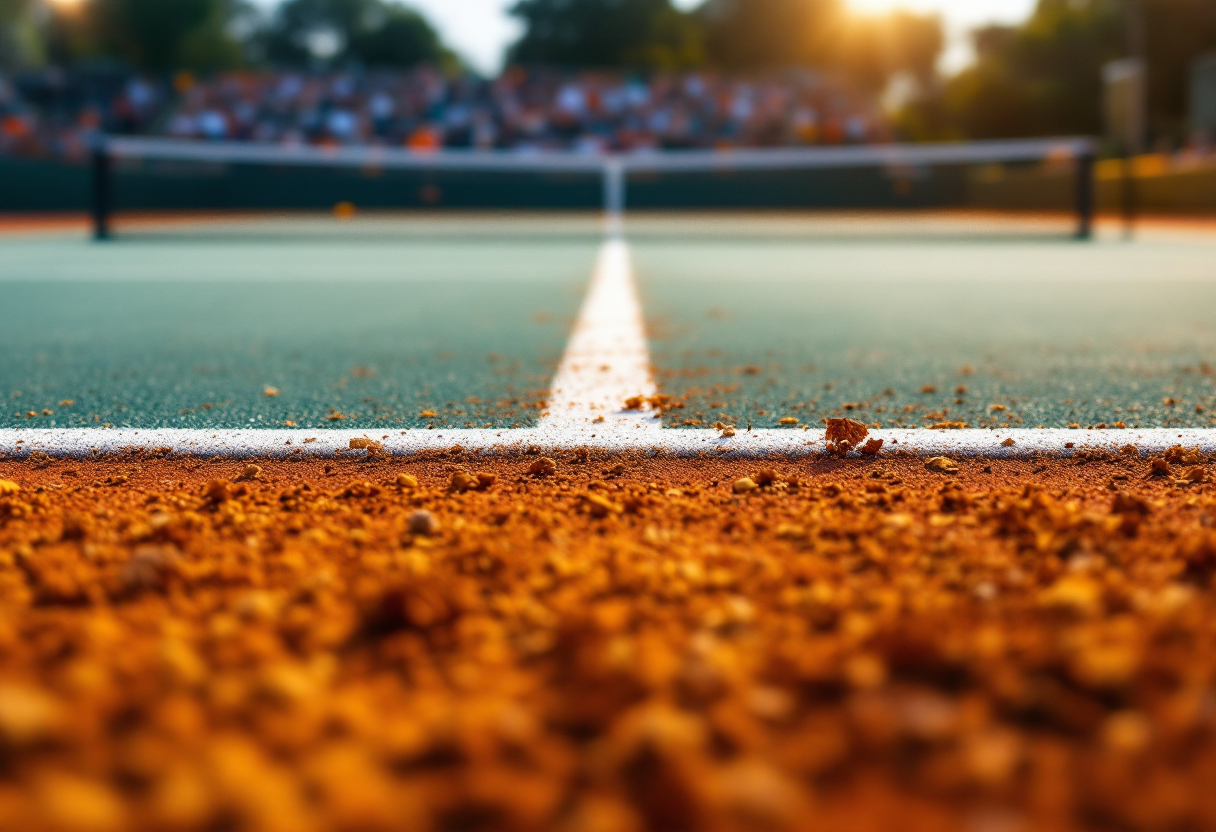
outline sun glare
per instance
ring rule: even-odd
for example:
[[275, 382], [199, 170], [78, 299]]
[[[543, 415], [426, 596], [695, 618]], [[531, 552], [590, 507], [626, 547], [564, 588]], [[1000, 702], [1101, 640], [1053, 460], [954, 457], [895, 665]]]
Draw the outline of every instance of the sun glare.
[[969, 20], [989, 19], [1000, 20], [1021, 19], [1027, 14], [1033, 5], [1033, 0], [848, 0], [849, 7], [861, 13], [879, 13], [898, 8], [903, 8], [922, 13], [929, 12], [938, 12], [950, 19]]

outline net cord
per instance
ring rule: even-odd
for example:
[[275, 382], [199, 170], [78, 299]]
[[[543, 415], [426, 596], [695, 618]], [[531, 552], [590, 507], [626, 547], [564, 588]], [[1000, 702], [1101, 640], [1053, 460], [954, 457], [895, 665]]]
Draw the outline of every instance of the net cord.
[[1096, 143], [1085, 137], [914, 144], [893, 144], [835, 147], [720, 150], [647, 151], [619, 154], [453, 150], [422, 152], [398, 148], [277, 145], [235, 142], [101, 136], [94, 145], [94, 235], [100, 240], [109, 237], [112, 160], [156, 160], [224, 164], [251, 164], [487, 172], [585, 173], [603, 176], [605, 227], [609, 235], [620, 234], [626, 202], [627, 179], [630, 173], [673, 173], [844, 168], [874, 166], [892, 168], [958, 164], [991, 164], [1058, 160], [1074, 162], [1077, 169], [1077, 237], [1091, 236], [1093, 212], [1092, 183]]

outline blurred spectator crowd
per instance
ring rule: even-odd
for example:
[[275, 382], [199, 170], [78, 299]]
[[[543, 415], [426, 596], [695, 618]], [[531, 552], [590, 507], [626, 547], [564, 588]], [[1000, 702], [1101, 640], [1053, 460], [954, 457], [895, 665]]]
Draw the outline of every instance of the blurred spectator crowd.
[[33, 76], [0, 80], [0, 153], [64, 157], [83, 155], [93, 131], [198, 139], [280, 143], [401, 146], [422, 150], [455, 148], [598, 151], [863, 143], [889, 138], [875, 105], [848, 93], [828, 77], [808, 72], [746, 82], [703, 73], [655, 76], [647, 80], [606, 73], [565, 74], [511, 69], [492, 81], [469, 76], [450, 78], [430, 68], [366, 74], [231, 73], [201, 83], [184, 74], [166, 83], [138, 77], [79, 80], [48, 70]]

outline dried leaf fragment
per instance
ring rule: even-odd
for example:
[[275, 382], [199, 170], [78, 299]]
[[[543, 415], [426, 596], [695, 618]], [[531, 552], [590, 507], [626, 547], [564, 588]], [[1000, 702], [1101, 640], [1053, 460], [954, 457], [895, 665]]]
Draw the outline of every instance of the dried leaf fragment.
[[449, 489], [455, 492], [462, 492], [475, 490], [479, 491], [487, 489], [497, 481], [497, 475], [485, 472], [471, 473], [460, 471], [456, 471], [450, 476]]
[[1192, 483], [1202, 483], [1206, 482], [1208, 477], [1207, 472], [1202, 466], [1193, 466], [1182, 474], [1182, 479]]
[[1181, 445], [1175, 445], [1167, 449], [1163, 455], [1164, 459], [1169, 462], [1175, 464], [1180, 464], [1195, 465], [1203, 462], [1203, 456], [1197, 448], [1186, 448]]
[[927, 470], [942, 473], [948, 473], [953, 474], [958, 473], [959, 468], [956, 462], [947, 457], [935, 457], [926, 461], [925, 466]]
[[868, 429], [863, 423], [847, 418], [827, 419], [827, 427], [825, 438], [828, 443], [839, 445], [846, 444], [850, 447], [854, 447], [861, 443], [868, 435]]
[[350, 450], [367, 450], [369, 453], [383, 450], [383, 446], [381, 442], [364, 437], [350, 438], [349, 445]]
[[784, 417], [779, 420], [778, 424], [783, 425], [798, 425], [798, 419], [794, 417]]
[[866, 442], [859, 450], [863, 455], [870, 456], [875, 456], [879, 454], [884, 444], [884, 439], [870, 438]]
[[451, 474], [449, 485], [449, 489], [454, 492], [461, 493], [471, 490], [475, 490], [478, 486], [478, 481], [475, 475], [461, 471], [456, 471]]
[[528, 474], [539, 477], [544, 476], [549, 476], [555, 474], [557, 470], [557, 464], [553, 459], [546, 457], [541, 457], [532, 463], [528, 469]]

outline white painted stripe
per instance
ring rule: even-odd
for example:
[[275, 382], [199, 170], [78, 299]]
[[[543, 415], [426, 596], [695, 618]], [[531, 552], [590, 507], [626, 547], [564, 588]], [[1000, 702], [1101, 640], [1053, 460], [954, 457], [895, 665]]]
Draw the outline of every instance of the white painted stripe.
[[597, 436], [624, 433], [641, 441], [644, 434], [657, 433], [662, 426], [654, 411], [624, 410], [625, 401], [632, 397], [652, 397], [657, 391], [651, 372], [647, 342], [627, 244], [620, 237], [610, 236], [602, 245], [587, 296], [551, 387], [549, 406], [540, 423], [540, 430], [547, 433], [561, 433], [584, 427]]
[[[300, 455], [330, 457], [365, 453], [348, 449], [351, 438], [369, 438], [382, 442], [385, 453], [405, 457], [421, 452], [457, 447], [488, 455], [538, 449], [544, 452], [585, 448], [616, 452], [662, 453], [677, 456], [763, 456], [814, 457], [825, 453], [823, 430], [755, 430], [724, 439], [710, 430], [604, 430], [601, 425], [569, 426], [550, 424], [536, 428], [516, 430], [413, 430], [385, 435], [382, 431], [336, 430], [326, 429], [313, 432], [297, 430], [71, 429], [52, 430], [0, 429], [0, 453], [20, 459], [37, 451], [55, 457], [82, 458], [143, 448], [147, 450], [166, 448], [175, 453], [201, 457], [268, 458]], [[1143, 454], [1158, 453], [1176, 444], [1216, 453], [1216, 429], [1077, 430], [1047, 429], [934, 431], [922, 430], [876, 430], [870, 435], [884, 440], [884, 451], [904, 450], [918, 454], [965, 457], [1022, 458], [1043, 454], [1071, 454], [1084, 449], [1114, 451], [1131, 444]], [[1012, 438], [1014, 445], [1002, 444]]]

